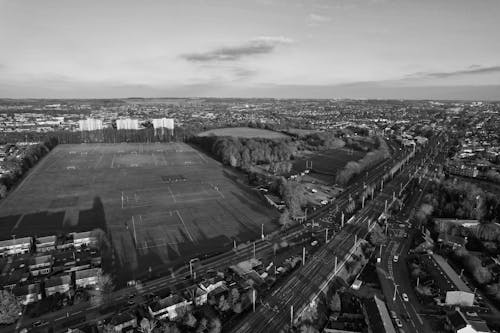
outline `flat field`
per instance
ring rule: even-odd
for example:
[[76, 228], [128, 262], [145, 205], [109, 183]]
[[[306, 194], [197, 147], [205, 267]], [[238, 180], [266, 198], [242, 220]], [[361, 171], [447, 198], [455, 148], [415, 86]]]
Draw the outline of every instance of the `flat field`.
[[269, 130], [255, 128], [243, 127], [234, 127], [229, 128], [222, 128], [210, 130], [197, 135], [202, 136], [207, 136], [211, 135], [220, 136], [230, 136], [244, 138], [256, 138], [279, 139], [288, 138], [288, 136], [282, 133]]
[[293, 162], [292, 172], [296, 173], [304, 171], [306, 168], [306, 161], [312, 162], [312, 168], [313, 172], [309, 175], [319, 181], [332, 185], [336, 175], [349, 161], [357, 161], [364, 157], [365, 153], [346, 148], [337, 148], [313, 153], [301, 159], [298, 159]]
[[277, 213], [237, 180], [239, 176], [232, 170], [225, 169], [221, 164], [188, 145], [182, 143], [154, 144], [97, 144], [59, 145], [33, 169], [15, 191], [0, 203], [0, 234], [2, 238], [51, 235], [63, 232], [84, 231], [99, 228], [107, 232], [111, 240], [115, 255], [112, 267], [122, 279], [130, 279], [146, 272], [170, 267], [205, 253], [224, 250], [232, 247], [234, 241], [241, 242], [259, 237], [262, 223], [266, 232], [274, 229], [273, 220], [277, 218]]

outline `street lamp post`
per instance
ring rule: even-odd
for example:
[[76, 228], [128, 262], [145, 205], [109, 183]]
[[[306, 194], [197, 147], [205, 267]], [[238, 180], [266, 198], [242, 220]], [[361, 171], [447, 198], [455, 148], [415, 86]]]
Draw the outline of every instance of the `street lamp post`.
[[394, 288], [393, 303], [396, 299], [396, 295], [398, 286], [399, 286], [398, 284], [394, 284]]
[[198, 258], [194, 258], [189, 261], [190, 269], [190, 276], [193, 277], [193, 263], [199, 260]]

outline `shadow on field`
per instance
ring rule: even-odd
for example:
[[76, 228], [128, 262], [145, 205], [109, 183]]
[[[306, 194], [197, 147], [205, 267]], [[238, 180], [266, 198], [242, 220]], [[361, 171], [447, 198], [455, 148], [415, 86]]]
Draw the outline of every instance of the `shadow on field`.
[[[31, 236], [43, 236], [56, 235], [65, 233], [89, 231], [96, 229], [101, 229], [106, 232], [107, 230], [104, 208], [100, 197], [94, 197], [92, 208], [84, 210], [75, 210], [71, 208], [67, 210], [50, 210], [42, 211], [20, 215], [12, 215], [0, 217], [0, 235], [5, 236], [6, 239], [10, 237], [15, 234], [17, 238]], [[68, 215], [72, 217], [68, 220]]]
[[[233, 235], [228, 235], [220, 234], [214, 237], [208, 237], [204, 230], [207, 228], [199, 222], [193, 222], [191, 226], [191, 230], [196, 237], [193, 242], [190, 236], [186, 233], [184, 228], [178, 228], [179, 238], [175, 240], [175, 244], [164, 244], [146, 249], [135, 250], [135, 254], [137, 259], [137, 268], [133, 269], [130, 265], [122, 267], [120, 275], [123, 281], [135, 279], [149, 279], [167, 275], [174, 271], [181, 266], [188, 267], [190, 259], [214, 255], [223, 252], [233, 249], [233, 241], [236, 240], [238, 245], [246, 241], [255, 240], [260, 237], [260, 226], [248, 226], [235, 217], [234, 223], [238, 224], [238, 233]], [[154, 243], [153, 235], [149, 235], [144, 241]], [[237, 212], [232, 212], [232, 214], [237, 214]]]

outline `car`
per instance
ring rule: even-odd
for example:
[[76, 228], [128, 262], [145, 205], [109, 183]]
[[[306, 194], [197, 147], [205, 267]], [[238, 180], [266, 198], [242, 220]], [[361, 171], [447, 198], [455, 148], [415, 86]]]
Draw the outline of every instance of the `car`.
[[48, 321], [43, 320], [39, 320], [37, 321], [36, 321], [32, 323], [32, 327], [37, 327], [42, 326], [48, 324]]
[[396, 315], [395, 311], [390, 311], [391, 318], [396, 319], [397, 317], [397, 313]]
[[405, 302], [408, 302], [409, 300], [409, 299], [406, 293], [404, 293], [403, 292], [402, 297]]
[[396, 318], [395, 320], [396, 326], [400, 328], [404, 326], [403, 325], [400, 319]]
[[127, 304], [132, 305], [136, 304], [134, 303], [136, 302], [132, 299], [128, 300]]
[[398, 255], [394, 255], [393, 260], [393, 262], [398, 262], [399, 256]]

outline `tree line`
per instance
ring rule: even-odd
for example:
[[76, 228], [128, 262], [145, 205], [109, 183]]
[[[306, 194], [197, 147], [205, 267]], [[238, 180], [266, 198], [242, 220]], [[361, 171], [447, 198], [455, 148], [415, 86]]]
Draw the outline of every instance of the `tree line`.
[[373, 167], [381, 162], [386, 159], [390, 157], [390, 150], [387, 144], [383, 138], [377, 136], [377, 141], [378, 147], [377, 149], [367, 153], [363, 158], [358, 161], [352, 161], [348, 162], [344, 168], [337, 174], [336, 178], [336, 182], [342, 185], [346, 185], [351, 179], [362, 172], [367, 170]]
[[5, 169], [9, 170], [9, 172], [0, 177], [0, 199], [5, 197], [10, 189], [17, 184], [27, 171], [35, 165], [40, 159], [51, 151], [58, 143], [58, 138], [51, 136], [41, 142], [36, 144], [30, 145], [18, 156], [8, 156], [3, 163]]
[[286, 161], [290, 160], [294, 152], [294, 148], [289, 139], [280, 139], [248, 138], [228, 137], [206, 136], [192, 136], [190, 141], [213, 155], [224, 164], [233, 167], [240, 168], [244, 170], [249, 170], [252, 165], [267, 164]]
[[439, 183], [433, 183], [428, 193], [424, 197], [424, 202], [431, 205], [434, 210], [434, 216], [438, 217], [468, 219], [476, 219], [483, 223], [500, 223], [500, 202], [497, 196], [480, 188], [474, 184], [460, 181], [445, 180]]

